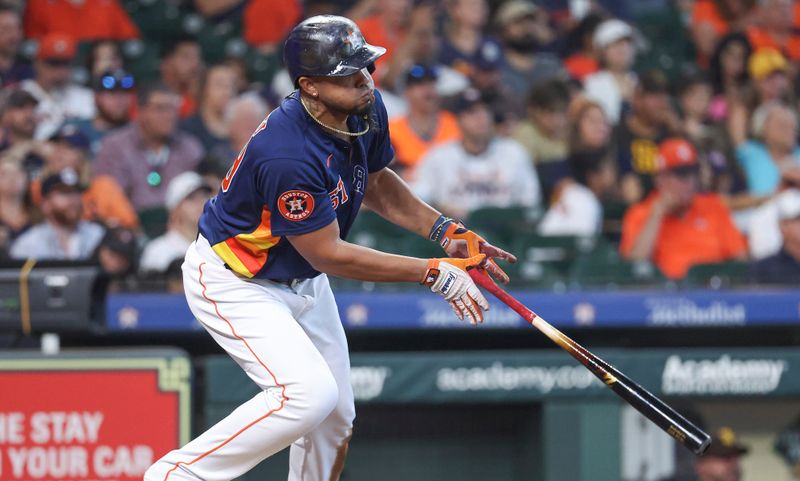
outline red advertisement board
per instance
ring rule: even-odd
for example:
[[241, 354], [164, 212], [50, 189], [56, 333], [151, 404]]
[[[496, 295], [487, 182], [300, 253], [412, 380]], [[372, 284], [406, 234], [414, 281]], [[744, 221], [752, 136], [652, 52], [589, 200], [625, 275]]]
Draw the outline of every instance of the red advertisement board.
[[[141, 480], [144, 472], [156, 459], [185, 441], [188, 434], [188, 411], [189, 399], [188, 360], [181, 358], [159, 359], [137, 357], [129, 359], [82, 359], [0, 360], [0, 480]], [[176, 373], [175, 364], [182, 364]]]

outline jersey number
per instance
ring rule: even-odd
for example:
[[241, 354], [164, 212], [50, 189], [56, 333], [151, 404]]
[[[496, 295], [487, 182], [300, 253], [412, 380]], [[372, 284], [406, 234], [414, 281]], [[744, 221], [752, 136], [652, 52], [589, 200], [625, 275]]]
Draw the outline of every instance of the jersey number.
[[266, 128], [267, 123], [269, 116], [266, 117], [251, 136], [250, 139], [240, 151], [221, 183], [222, 192], [227, 192], [234, 177], [240, 166], [250, 141], [258, 133]]
[[328, 193], [331, 199], [333, 210], [337, 209], [339, 205], [346, 203], [349, 199], [343, 182], [340, 176], [337, 184], [336, 189]]

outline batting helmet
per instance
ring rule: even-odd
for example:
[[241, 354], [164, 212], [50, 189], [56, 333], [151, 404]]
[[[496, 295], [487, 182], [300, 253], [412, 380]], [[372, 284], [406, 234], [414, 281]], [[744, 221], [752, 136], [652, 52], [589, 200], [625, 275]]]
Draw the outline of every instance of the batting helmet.
[[354, 22], [344, 17], [331, 15], [320, 15], [306, 19], [293, 28], [285, 42], [284, 61], [290, 75], [297, 88], [297, 79], [302, 76], [347, 76], [369, 67], [386, 52], [385, 48], [368, 44]]

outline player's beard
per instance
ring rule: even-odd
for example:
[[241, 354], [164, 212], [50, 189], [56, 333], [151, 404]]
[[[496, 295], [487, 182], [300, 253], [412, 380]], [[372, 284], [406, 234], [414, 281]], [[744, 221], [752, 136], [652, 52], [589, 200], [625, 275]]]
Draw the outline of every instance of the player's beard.
[[370, 128], [370, 130], [377, 130], [379, 126], [377, 122], [376, 112], [375, 107], [375, 102], [374, 98], [365, 105], [360, 106], [351, 111], [351, 115], [357, 116], [367, 121]]

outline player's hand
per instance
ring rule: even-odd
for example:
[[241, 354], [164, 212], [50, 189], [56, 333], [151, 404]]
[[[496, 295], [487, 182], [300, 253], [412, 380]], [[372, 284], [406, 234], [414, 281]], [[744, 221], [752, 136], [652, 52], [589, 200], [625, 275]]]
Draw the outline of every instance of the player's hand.
[[489, 303], [467, 273], [467, 269], [478, 268], [486, 259], [486, 254], [479, 254], [468, 258], [460, 259], [449, 258], [429, 260], [426, 272], [421, 284], [430, 287], [432, 291], [440, 295], [449, 303], [460, 320], [468, 318], [473, 325], [483, 322], [483, 311], [489, 309]]
[[481, 253], [486, 255], [486, 259], [482, 266], [490, 275], [504, 284], [509, 283], [509, 277], [497, 264], [494, 259], [497, 258], [502, 259], [511, 263], [515, 263], [517, 259], [514, 255], [489, 243], [479, 235], [459, 223], [454, 222], [447, 227], [442, 237], [441, 244], [448, 256], [456, 258], [462, 258], [471, 257]]

